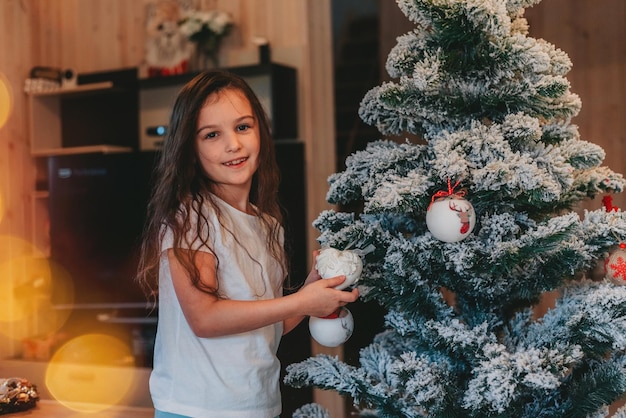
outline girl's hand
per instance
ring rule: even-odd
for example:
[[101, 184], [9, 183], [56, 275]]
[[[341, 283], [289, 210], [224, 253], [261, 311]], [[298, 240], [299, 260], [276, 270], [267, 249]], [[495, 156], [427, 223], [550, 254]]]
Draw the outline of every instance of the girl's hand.
[[303, 310], [303, 314], [311, 316], [320, 317], [328, 316], [334, 312], [339, 308], [357, 300], [359, 293], [356, 288], [350, 291], [338, 290], [334, 288], [344, 282], [346, 278], [343, 275], [327, 279], [320, 280], [318, 279], [309, 283], [297, 293], [301, 300], [301, 305]]
[[284, 333], [288, 333], [298, 325], [305, 316], [312, 316], [321, 317], [328, 316], [347, 304], [355, 301], [358, 297], [358, 291], [356, 288], [351, 291], [333, 289], [345, 281], [345, 276], [340, 276], [323, 280], [316, 268], [316, 258], [320, 251], [316, 249], [313, 253], [312, 268], [308, 275], [302, 288], [294, 294], [287, 296], [287, 298], [296, 298], [296, 302], [295, 306], [297, 310], [297, 315], [284, 320]]
[[309, 284], [321, 279], [321, 277], [319, 273], [316, 268], [316, 257], [319, 255], [320, 251], [318, 250], [314, 250], [313, 253], [312, 258], [313, 256], [312, 263], [312, 267], [305, 281], [303, 286], [307, 286]]

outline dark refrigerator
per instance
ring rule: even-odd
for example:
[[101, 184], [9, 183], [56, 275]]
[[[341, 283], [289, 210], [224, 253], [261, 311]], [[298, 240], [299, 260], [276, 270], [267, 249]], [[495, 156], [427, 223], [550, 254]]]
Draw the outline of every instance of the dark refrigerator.
[[72, 292], [52, 290], [52, 304], [56, 309], [68, 312], [68, 319], [59, 333], [67, 339], [87, 333], [103, 333], [117, 337], [132, 347], [136, 365], [148, 367], [151, 363], [153, 338], [156, 330], [156, 308], [152, 306], [134, 280], [137, 267], [140, 243], [151, 186], [151, 178], [156, 156], [156, 152], [103, 153], [55, 156], [48, 159], [48, 173], [50, 228], [50, 257], [53, 270], [64, 277], [63, 281], [71, 283]]

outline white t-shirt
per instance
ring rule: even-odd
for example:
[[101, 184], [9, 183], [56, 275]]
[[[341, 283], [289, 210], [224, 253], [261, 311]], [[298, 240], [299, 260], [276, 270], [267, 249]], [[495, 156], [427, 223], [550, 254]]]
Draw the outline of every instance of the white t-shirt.
[[[174, 290], [166, 250], [173, 247], [172, 232], [168, 230], [163, 240], [159, 276], [159, 320], [154, 353], [154, 366], [150, 379], [150, 389], [155, 409], [193, 417], [248, 418], [277, 417], [281, 411], [281, 401], [279, 385], [280, 364], [276, 354], [283, 329], [282, 322], [244, 333], [214, 338], [200, 338], [195, 335], [186, 321]], [[212, 248], [219, 259], [218, 282], [220, 294], [230, 299], [241, 300], [258, 300], [282, 297], [282, 269], [268, 252], [265, 231], [259, 219], [238, 210], [213, 196], [220, 206], [225, 227], [221, 227], [213, 210], [206, 204], [203, 211], [209, 219]], [[191, 231], [195, 231], [196, 214], [192, 220]], [[208, 251], [206, 247], [195, 245], [201, 250]]]

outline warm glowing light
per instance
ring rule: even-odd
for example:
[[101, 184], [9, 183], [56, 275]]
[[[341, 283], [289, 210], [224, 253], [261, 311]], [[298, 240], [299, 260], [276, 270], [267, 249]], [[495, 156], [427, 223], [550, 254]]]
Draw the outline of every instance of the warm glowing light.
[[120, 340], [112, 336], [101, 334], [87, 334], [74, 338], [66, 343], [57, 350], [50, 361], [46, 372], [45, 383], [51, 395], [58, 401], [73, 410], [85, 413], [95, 413], [116, 405], [125, 397], [134, 383], [133, 362], [130, 348]]
[[12, 93], [10, 84], [8, 80], [4, 74], [0, 73], [0, 129], [4, 126], [11, 112], [13, 105]]
[[41, 264], [35, 262], [36, 258], [43, 259], [43, 255], [38, 253], [35, 247], [26, 241], [19, 238], [4, 235], [0, 237], [0, 290], [0, 306], [4, 307], [0, 311], [0, 321], [19, 321], [28, 315], [32, 299], [28, 297], [28, 290], [38, 289], [38, 291], [47, 288], [50, 274]]
[[59, 299], [66, 303], [73, 298], [71, 281], [63, 269], [53, 265], [31, 244], [21, 239], [9, 236], [0, 236], [0, 304], [0, 333], [16, 340], [22, 340], [36, 336], [40, 337], [53, 335], [66, 321], [70, 312], [66, 310], [58, 310], [54, 308], [52, 297], [53, 293], [60, 295]]
[[0, 223], [1, 225], [5, 212], [5, 210], [4, 197], [1, 190], [0, 191]]

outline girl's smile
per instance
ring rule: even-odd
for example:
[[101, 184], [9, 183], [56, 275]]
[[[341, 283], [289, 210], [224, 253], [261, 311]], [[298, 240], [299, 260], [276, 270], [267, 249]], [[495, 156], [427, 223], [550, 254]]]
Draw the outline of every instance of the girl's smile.
[[225, 163], [225, 165], [230, 166], [235, 166], [240, 164], [248, 160], [246, 159], [248, 158], [241, 158], [236, 160], [230, 161]]
[[260, 134], [258, 124], [250, 103], [242, 93], [233, 89], [226, 89], [209, 96], [199, 114], [197, 127], [196, 144], [200, 164], [205, 173], [213, 182], [215, 186], [212, 192], [233, 206], [245, 211], [253, 177], [258, 167], [258, 160], [260, 149]]

